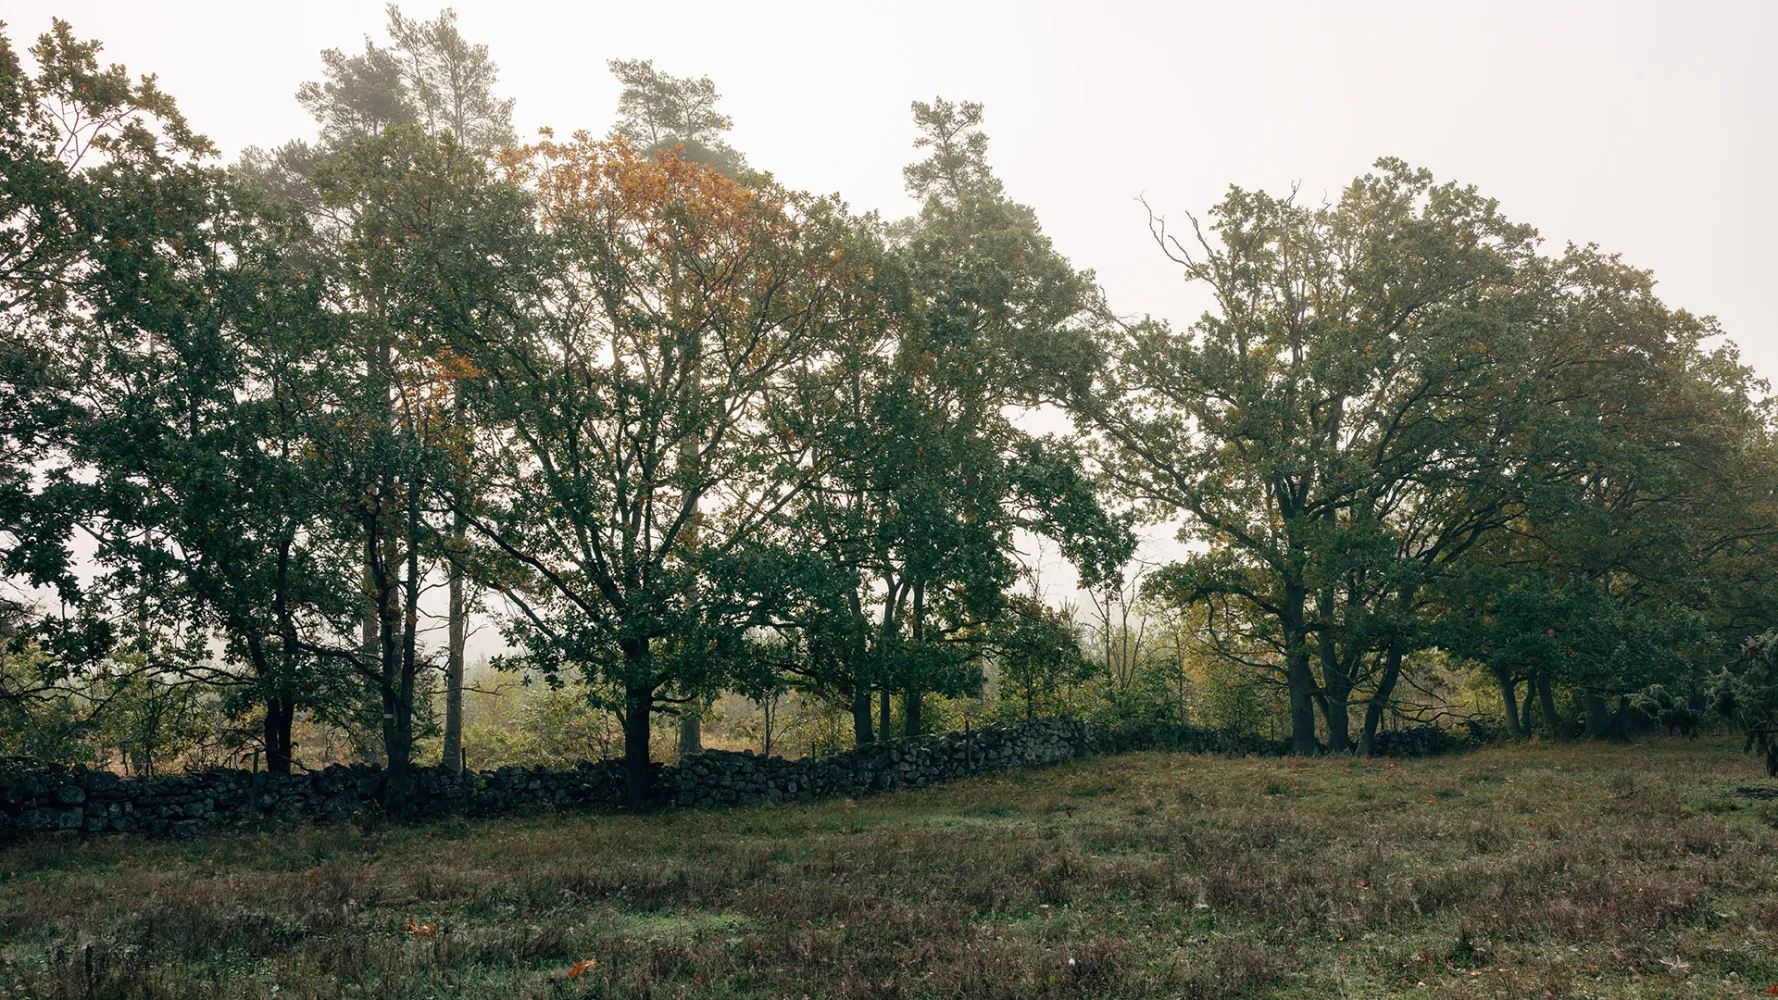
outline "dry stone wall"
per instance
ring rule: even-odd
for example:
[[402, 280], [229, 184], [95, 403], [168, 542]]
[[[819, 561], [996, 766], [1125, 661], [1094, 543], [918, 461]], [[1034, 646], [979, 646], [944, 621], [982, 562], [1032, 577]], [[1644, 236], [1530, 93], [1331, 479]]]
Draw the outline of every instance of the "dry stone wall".
[[[0, 839], [36, 834], [188, 836], [219, 830], [251, 830], [289, 822], [331, 822], [380, 815], [386, 791], [384, 771], [372, 765], [335, 766], [291, 776], [227, 769], [161, 777], [121, 778], [112, 772], [0, 761]], [[712, 750], [671, 765], [657, 764], [654, 782], [659, 807], [703, 807], [859, 795], [878, 790], [921, 786], [991, 770], [1058, 762], [1093, 753], [1098, 744], [1091, 726], [1074, 720], [1040, 719], [1017, 725], [872, 744], [827, 758], [794, 760]], [[617, 809], [625, 799], [621, 760], [604, 760], [564, 768], [520, 767], [456, 774], [440, 769], [417, 769], [403, 799], [407, 810], [420, 815], [494, 816], [555, 811]]]
[[[656, 807], [702, 808], [859, 795], [887, 789], [920, 787], [987, 771], [1050, 764], [1098, 753], [1145, 749], [1277, 756], [1289, 752], [1288, 743], [1180, 725], [1156, 725], [1107, 731], [1073, 719], [1037, 719], [1014, 725], [871, 744], [825, 758], [788, 759], [714, 750], [668, 765], [654, 764]], [[26, 761], [0, 761], [0, 841], [22, 836], [129, 834], [184, 837], [219, 830], [252, 830], [293, 822], [321, 823], [380, 816], [388, 795], [383, 770], [371, 765], [336, 766], [291, 776], [228, 770], [145, 778], [122, 778], [108, 771], [47, 766]], [[407, 814], [490, 816], [581, 810], [616, 810], [626, 800], [622, 761], [604, 760], [564, 768], [520, 767], [456, 774], [440, 769], [416, 769], [401, 802]], [[1392, 756], [1420, 756], [1454, 751], [1489, 738], [1479, 730], [1463, 736], [1430, 726], [1379, 734], [1377, 752]]]

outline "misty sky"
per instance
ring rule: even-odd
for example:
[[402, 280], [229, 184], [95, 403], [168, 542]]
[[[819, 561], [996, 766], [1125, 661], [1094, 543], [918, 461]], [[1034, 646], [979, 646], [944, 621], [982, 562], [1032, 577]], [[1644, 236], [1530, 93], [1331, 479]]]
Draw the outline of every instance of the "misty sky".
[[[937, 96], [985, 103], [991, 160], [1013, 197], [1035, 206], [1048, 233], [1077, 266], [1095, 269], [1116, 310], [1188, 323], [1204, 305], [1149, 240], [1140, 196], [1166, 216], [1206, 209], [1231, 183], [1329, 200], [1378, 156], [1393, 155], [1499, 198], [1508, 217], [1537, 226], [1552, 253], [1569, 241], [1594, 242], [1655, 273], [1667, 302], [1718, 318], [1759, 374], [1778, 381], [1778, 210], [1766, 189], [1778, 155], [1778, 2], [1308, 3], [914, 3], [874, 4], [534, 3], [458, 1], [463, 34], [490, 46], [523, 136], [541, 125], [606, 132], [618, 97], [605, 60], [648, 57], [670, 74], [713, 76], [735, 121], [732, 144], [793, 187], [841, 194], [855, 207], [900, 217], [915, 208], [902, 191], [901, 167], [914, 158], [909, 101]], [[302, 81], [319, 78], [322, 47], [361, 48], [364, 34], [384, 40], [381, 2], [128, 2], [8, 0], [3, 17], [16, 44], [35, 37], [58, 15], [136, 72], [153, 72], [227, 157], [315, 132], [293, 95]], [[442, 5], [413, 1], [403, 11], [428, 18]]]
[[[1188, 322], [1203, 306], [1148, 240], [1140, 196], [1165, 215], [1205, 209], [1231, 183], [1329, 198], [1378, 156], [1393, 155], [1498, 197], [1510, 218], [1537, 226], [1553, 251], [1568, 241], [1593, 242], [1655, 272], [1667, 302], [1718, 317], [1761, 375], [1778, 379], [1778, 211], [1765, 187], [1778, 157], [1778, 3], [1122, 3], [669, 4], [457, 2], [464, 35], [490, 45], [524, 136], [540, 125], [606, 131], [618, 92], [604, 65], [608, 58], [651, 58], [668, 73], [713, 76], [736, 123], [732, 143], [786, 182], [897, 216], [910, 212], [899, 169], [914, 156], [908, 102], [937, 96], [985, 103], [992, 160], [1013, 196], [1036, 207], [1049, 234], [1077, 266], [1094, 268], [1118, 311]], [[95, 2], [8, 0], [3, 17], [15, 42], [34, 37], [59, 15], [136, 72], [153, 72], [226, 155], [314, 133], [293, 95], [300, 82], [318, 77], [322, 47], [360, 48], [365, 33], [383, 40], [381, 2]], [[441, 5], [414, 1], [404, 11], [430, 17]]]

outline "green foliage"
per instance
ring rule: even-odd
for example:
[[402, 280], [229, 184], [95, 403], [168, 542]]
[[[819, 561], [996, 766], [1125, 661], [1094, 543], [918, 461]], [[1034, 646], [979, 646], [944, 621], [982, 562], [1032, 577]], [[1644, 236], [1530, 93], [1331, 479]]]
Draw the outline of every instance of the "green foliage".
[[0, 700], [0, 758], [28, 758], [61, 764], [89, 761], [93, 755], [85, 739], [89, 718], [74, 692], [62, 689], [44, 687], [40, 681], [47, 671], [44, 663], [52, 657], [38, 649], [27, 648], [19, 651], [0, 654], [0, 690], [6, 693]]
[[[1296, 752], [1377, 752], [1389, 727], [1477, 709], [1500, 712], [1511, 734], [1621, 736], [1648, 722], [1690, 734], [1709, 693], [1757, 745], [1772, 746], [1771, 646], [1778, 589], [1778, 448], [1770, 402], [1715, 323], [1661, 302], [1651, 276], [1590, 245], [1551, 254], [1480, 191], [1385, 158], [1327, 205], [1235, 187], [1184, 235], [1153, 219], [1155, 241], [1213, 305], [1192, 324], [1121, 320], [993, 171], [979, 103], [915, 102], [914, 216], [891, 223], [785, 187], [732, 148], [713, 82], [613, 60], [622, 95], [607, 139], [583, 131], [518, 149], [491, 53], [461, 37], [452, 11], [419, 21], [388, 8], [388, 42], [322, 53], [322, 77], [298, 92], [319, 133], [222, 170], [152, 77], [135, 79], [58, 20], [24, 59], [0, 36], [0, 568], [0, 753], [127, 762], [146, 771], [261, 749], [274, 771], [302, 765], [293, 735], [302, 724], [348, 735], [400, 779], [417, 747], [431, 757], [436, 691], [458, 693], [465, 624], [478, 591], [513, 648], [507, 660], [558, 684], [469, 732], [472, 760], [559, 763], [624, 747], [635, 804], [646, 802], [654, 720], [740, 696], [757, 706], [731, 733], [766, 748], [825, 748], [994, 718], [1075, 713], [1124, 727], [1210, 727], [1256, 740], [1286, 731]], [[1092, 610], [1085, 619], [1021, 594], [1034, 541], [1069, 561]], [[1188, 554], [1172, 566], [1130, 569], [1137, 520], [1176, 524]], [[425, 595], [443, 582], [451, 596], [441, 649]], [[1033, 414], [1064, 410], [1075, 435], [1034, 433]]]
[[1778, 777], [1778, 632], [1769, 632], [1749, 640], [1740, 656], [1726, 665], [1713, 680], [1710, 690], [1711, 699], [1717, 712], [1728, 718], [1745, 734], [1747, 749], [1762, 754], [1768, 776]]
[[508, 719], [472, 722], [466, 728], [462, 741], [471, 767], [482, 770], [511, 765], [566, 767], [582, 761], [604, 759], [615, 755], [622, 746], [622, 734], [615, 715], [599, 706], [586, 690], [578, 687], [538, 685], [520, 688], [516, 696], [520, 704]]
[[744, 155], [727, 144], [724, 136], [733, 126], [732, 118], [716, 110], [719, 95], [710, 77], [675, 77], [655, 69], [651, 60], [613, 60], [606, 64], [621, 86], [614, 134], [628, 139], [649, 154], [670, 149], [687, 159], [707, 165], [729, 177], [740, 178], [749, 172]]
[[1678, 696], [1661, 685], [1652, 685], [1631, 700], [1632, 706], [1655, 720], [1664, 728], [1675, 735], [1694, 736], [1703, 720], [1703, 713], [1692, 705], [1682, 696]]

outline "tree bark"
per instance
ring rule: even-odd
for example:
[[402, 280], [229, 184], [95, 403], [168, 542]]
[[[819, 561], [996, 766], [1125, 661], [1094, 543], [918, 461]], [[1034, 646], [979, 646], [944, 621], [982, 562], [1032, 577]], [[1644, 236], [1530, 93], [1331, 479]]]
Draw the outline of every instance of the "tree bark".
[[1544, 723], [1552, 738], [1562, 738], [1566, 737], [1565, 728], [1556, 711], [1551, 683], [1546, 671], [1539, 670], [1535, 676], [1535, 684], [1538, 700]]
[[1398, 646], [1392, 644], [1385, 654], [1385, 666], [1376, 689], [1372, 694], [1367, 707], [1360, 738], [1359, 755], [1366, 758], [1374, 756], [1376, 734], [1400, 676], [1404, 653]]
[[1286, 649], [1287, 682], [1293, 754], [1304, 756], [1316, 755], [1320, 749], [1315, 735], [1314, 682], [1304, 620], [1306, 588], [1299, 583], [1287, 583], [1281, 618]]
[[1321, 701], [1328, 734], [1328, 747], [1331, 752], [1344, 753], [1351, 750], [1349, 726], [1349, 704], [1352, 681], [1334, 637], [1335, 631], [1334, 624], [1336, 604], [1333, 588], [1322, 588], [1318, 596], [1319, 630], [1317, 644], [1325, 696]]
[[417, 479], [408, 484], [405, 518], [405, 576], [401, 588], [401, 642], [394, 693], [395, 717], [393, 742], [385, 748], [389, 759], [387, 779], [394, 811], [404, 811], [407, 805], [414, 734], [413, 721], [418, 669], [418, 606], [420, 582], [420, 552], [415, 540], [419, 537], [420, 485]]
[[[466, 636], [466, 619], [465, 580], [461, 567], [453, 561], [449, 567], [449, 609], [442, 763], [447, 772], [458, 773], [462, 766], [462, 715]], [[462, 538], [461, 515], [457, 519], [456, 538]]]
[[1516, 680], [1511, 669], [1507, 667], [1495, 666], [1493, 670], [1500, 688], [1503, 700], [1506, 722], [1509, 736], [1515, 739], [1521, 738], [1524, 734], [1524, 728], [1521, 722], [1516, 692]]
[[695, 710], [695, 706], [688, 706], [681, 718], [679, 740], [679, 752], [681, 756], [691, 756], [703, 753], [703, 746], [701, 740], [701, 715]]
[[854, 727], [855, 744], [860, 746], [874, 742], [876, 736], [873, 732], [872, 719], [871, 693], [869, 685], [862, 677], [854, 678], [854, 686], [851, 705]]
[[[623, 722], [624, 738], [624, 761], [626, 784], [626, 806], [633, 811], [642, 811], [648, 808], [651, 800], [652, 772], [650, 754], [651, 725], [653, 710], [653, 687], [632, 684], [627, 687]], [[626, 657], [639, 656], [641, 652], [626, 648]]]
[[880, 716], [878, 730], [884, 740], [892, 739], [891, 722], [892, 718], [891, 703], [891, 693], [886, 682], [878, 691], [879, 712]]
[[295, 699], [293, 690], [283, 689], [266, 697], [263, 729], [265, 754], [267, 770], [279, 774], [291, 774], [293, 763], [292, 729], [295, 710]]
[[1595, 739], [1620, 741], [1628, 738], [1630, 709], [1627, 696], [1620, 696], [1615, 711], [1601, 692], [1590, 690], [1583, 692], [1582, 700], [1587, 714], [1589, 735]]
[[[921, 735], [922, 729], [921, 711], [923, 698], [922, 691], [916, 683], [909, 683], [903, 693], [904, 715], [904, 736], [913, 737]], [[912, 589], [912, 639], [917, 649], [924, 646], [924, 579], [916, 581]]]

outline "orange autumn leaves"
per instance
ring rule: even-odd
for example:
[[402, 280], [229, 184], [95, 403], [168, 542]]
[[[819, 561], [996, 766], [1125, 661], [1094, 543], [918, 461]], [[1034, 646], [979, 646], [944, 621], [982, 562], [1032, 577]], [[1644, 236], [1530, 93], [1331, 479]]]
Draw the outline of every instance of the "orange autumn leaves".
[[623, 138], [595, 139], [583, 130], [564, 144], [549, 139], [503, 152], [502, 162], [510, 179], [532, 186], [538, 194], [546, 227], [554, 228], [575, 221], [596, 223], [602, 226], [629, 226], [645, 237], [653, 248], [663, 252], [685, 246], [698, 249], [725, 236], [732, 238], [750, 235], [747, 231], [783, 217], [781, 198], [765, 198], [704, 164], [684, 158], [676, 147], [647, 156]]
[[[818, 202], [788, 193], [765, 177], [752, 189], [673, 148], [647, 155], [623, 138], [597, 139], [582, 130], [563, 143], [546, 134], [538, 143], [503, 151], [502, 163], [509, 178], [532, 189], [537, 196], [541, 228], [559, 237], [608, 309], [617, 307], [630, 318], [622, 327], [750, 333], [777, 328], [805, 328], [828, 304], [836, 288], [853, 284], [852, 263], [820, 225], [810, 225], [803, 212]], [[742, 361], [769, 344], [749, 341], [721, 346], [736, 349], [727, 361]]]

